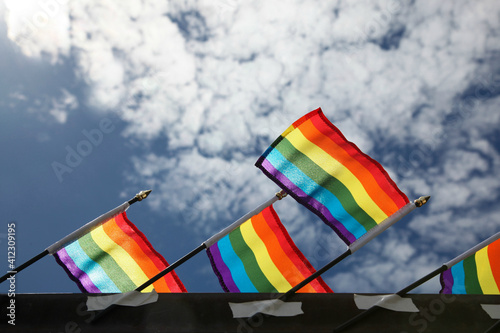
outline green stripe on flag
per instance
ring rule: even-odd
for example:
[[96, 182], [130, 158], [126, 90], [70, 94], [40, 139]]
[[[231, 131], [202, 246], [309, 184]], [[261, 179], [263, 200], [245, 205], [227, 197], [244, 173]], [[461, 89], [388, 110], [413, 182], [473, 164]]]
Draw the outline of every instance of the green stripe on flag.
[[115, 284], [121, 292], [125, 292], [133, 290], [137, 287], [128, 276], [112, 257], [102, 250], [95, 242], [91, 237], [91, 233], [87, 233], [87, 234], [81, 237], [78, 241], [80, 245], [87, 255], [95, 262], [102, 267], [102, 268], [108, 276]]
[[240, 228], [238, 228], [229, 233], [229, 238], [234, 251], [238, 256], [243, 263], [246, 272], [256, 289], [260, 292], [278, 292], [274, 287], [269, 281], [260, 268], [253, 252], [249, 246], [248, 246], [243, 238]]
[[465, 259], [464, 259], [463, 263], [465, 275], [465, 286], [467, 294], [483, 294], [478, 278], [476, 263], [475, 258], [475, 254]]
[[319, 187], [323, 187], [337, 197], [344, 209], [349, 214], [362, 225], [367, 231], [376, 226], [377, 224], [370, 215], [367, 214], [357, 203], [347, 186], [331, 175], [311, 160], [309, 157], [298, 150], [285, 138], [277, 145], [276, 149], [289, 161], [302, 171], [306, 175], [314, 181]]

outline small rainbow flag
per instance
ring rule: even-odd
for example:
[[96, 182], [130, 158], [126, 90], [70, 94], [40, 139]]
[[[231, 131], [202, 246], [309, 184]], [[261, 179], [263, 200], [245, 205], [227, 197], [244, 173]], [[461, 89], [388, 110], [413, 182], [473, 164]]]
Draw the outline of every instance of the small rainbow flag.
[[[251, 218], [207, 249], [207, 254], [222, 287], [227, 292], [273, 292], [277, 293], [286, 292], [316, 271], [295, 245], [279, 219], [273, 207], [269, 206], [260, 213]], [[299, 292], [318, 293], [333, 292], [319, 276]]]
[[[167, 262], [152, 246], [142, 232], [138, 230], [134, 224], [128, 220], [125, 212], [110, 219], [88, 233], [67, 245], [54, 254], [56, 260], [64, 269], [70, 278], [78, 285], [82, 292], [93, 293], [122, 293], [134, 290], [168, 266]], [[175, 272], [171, 272], [142, 291], [149, 292], [154, 288], [158, 292], [187, 292]]]
[[442, 288], [440, 293], [451, 294], [500, 294], [500, 240], [498, 240], [483, 248], [472, 255], [454, 265], [442, 273], [440, 278]]
[[256, 163], [257, 167], [289, 194], [316, 214], [328, 225], [349, 245], [404, 206], [409, 202], [405, 194], [401, 192], [380, 164], [365, 154], [353, 143], [348, 141], [338, 129], [325, 117], [319, 108], [302, 117], [290, 126], [265, 152]]

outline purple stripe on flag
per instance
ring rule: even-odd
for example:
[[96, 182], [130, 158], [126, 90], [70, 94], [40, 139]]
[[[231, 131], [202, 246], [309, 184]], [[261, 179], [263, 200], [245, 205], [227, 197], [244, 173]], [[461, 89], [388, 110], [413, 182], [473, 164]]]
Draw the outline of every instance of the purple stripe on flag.
[[221, 285], [222, 285], [225, 292], [232, 292], [236, 293], [240, 292], [233, 279], [231, 273], [229, 269], [223, 260], [221, 256], [220, 251], [216, 243], [207, 249], [207, 253], [211, 262], [213, 270], [219, 279]]
[[102, 293], [95, 285], [90, 278], [85, 272], [78, 268], [71, 258], [68, 254], [66, 250], [63, 248], [54, 255], [57, 261], [66, 271], [71, 279], [77, 283], [83, 292], [94, 293]]
[[440, 279], [441, 284], [442, 288], [440, 292], [440, 293], [447, 294], [452, 294], [452, 287], [453, 289], [454, 280], [451, 269], [448, 269], [442, 273]]
[[334, 218], [328, 208], [318, 201], [304, 192], [271, 164], [267, 159], [263, 159], [259, 167], [264, 173], [281, 187], [290, 191], [286, 191], [297, 200], [313, 211], [328, 225], [337, 233], [339, 237], [345, 241], [349, 245], [356, 241], [356, 237], [346, 229], [344, 225]]

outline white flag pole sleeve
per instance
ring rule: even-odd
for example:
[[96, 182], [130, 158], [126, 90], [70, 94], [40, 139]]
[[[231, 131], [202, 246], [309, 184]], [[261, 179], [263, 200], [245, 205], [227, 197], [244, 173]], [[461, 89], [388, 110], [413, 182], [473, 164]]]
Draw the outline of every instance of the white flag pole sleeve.
[[480, 250], [500, 238], [500, 231], [492, 236], [468, 250], [460, 255], [444, 264], [446, 266], [449, 268]]
[[124, 203], [93, 220], [56, 242], [47, 248], [46, 250], [52, 255], [67, 244], [79, 238], [113, 217], [127, 210], [130, 205], [129, 202], [124, 202]]
[[410, 202], [401, 208], [396, 212], [387, 218], [379, 224], [371, 229], [364, 235], [349, 246], [351, 253], [353, 253], [358, 250], [384, 231], [397, 222], [412, 211], [417, 207], [415, 202]]
[[230, 225], [211, 237], [203, 243], [207, 249], [208, 248], [219, 241], [222, 238], [238, 227], [249, 219], [277, 201], [280, 200], [287, 195], [285, 191], [281, 191], [277, 193], [272, 198], [263, 203], [253, 210], [249, 212]]

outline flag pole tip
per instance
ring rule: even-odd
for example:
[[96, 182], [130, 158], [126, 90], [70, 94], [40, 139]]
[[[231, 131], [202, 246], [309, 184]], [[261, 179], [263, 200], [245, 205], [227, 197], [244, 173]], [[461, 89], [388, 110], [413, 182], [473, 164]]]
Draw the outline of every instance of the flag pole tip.
[[136, 197], [138, 201], [142, 201], [143, 199], [147, 198], [152, 191], [153, 190], [144, 190], [136, 194], [135, 199]]
[[429, 200], [431, 196], [421, 196], [421, 197], [415, 200], [414, 202], [417, 207], [420, 207], [426, 204]]
[[281, 190], [275, 194], [276, 196], [277, 198], [278, 196], [278, 200], [280, 200], [287, 196], [288, 194], [283, 190]]

